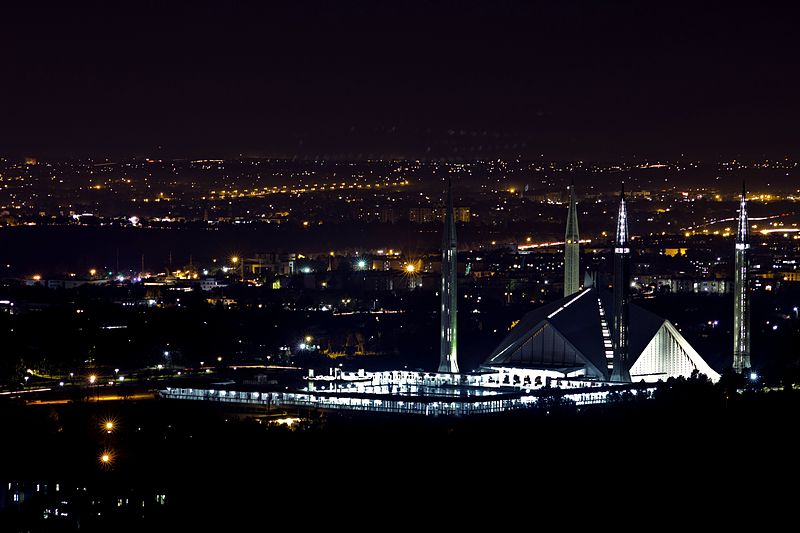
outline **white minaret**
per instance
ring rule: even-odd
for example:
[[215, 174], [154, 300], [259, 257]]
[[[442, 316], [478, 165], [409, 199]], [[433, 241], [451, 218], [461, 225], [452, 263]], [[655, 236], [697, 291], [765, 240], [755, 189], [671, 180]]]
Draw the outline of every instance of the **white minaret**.
[[457, 359], [457, 247], [451, 180], [448, 180], [448, 187], [442, 249], [442, 267], [441, 322], [441, 342], [439, 372], [458, 373], [459, 369]]
[[564, 298], [572, 295], [580, 290], [579, 243], [579, 235], [576, 203], [574, 181], [570, 185], [570, 195], [565, 237], [564, 262]]
[[614, 351], [611, 381], [630, 382], [628, 355], [629, 344], [628, 337], [630, 286], [630, 253], [629, 234], [626, 205], [623, 186], [621, 194], [614, 247], [613, 321], [614, 327], [612, 340]]
[[749, 225], [746, 204], [746, 193], [744, 183], [741, 197], [735, 248], [734, 325], [734, 340], [733, 367], [736, 372], [740, 373], [744, 372], [751, 367], [750, 354], [750, 302], [748, 286], [749, 274], [749, 263], [748, 252], [750, 247], [749, 240]]

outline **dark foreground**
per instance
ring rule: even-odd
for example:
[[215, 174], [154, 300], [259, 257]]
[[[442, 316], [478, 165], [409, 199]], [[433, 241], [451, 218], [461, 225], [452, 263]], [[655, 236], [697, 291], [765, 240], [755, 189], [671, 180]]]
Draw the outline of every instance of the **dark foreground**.
[[[649, 506], [719, 513], [717, 505], [745, 491], [749, 508], [774, 490], [776, 499], [791, 494], [798, 471], [798, 438], [795, 432], [800, 395], [796, 389], [728, 395], [721, 387], [689, 382], [660, 391], [655, 399], [621, 398], [613, 404], [580, 410], [557, 401], [531, 412], [461, 419], [433, 419], [321, 413], [288, 413], [301, 418], [291, 429], [273, 423], [288, 414], [259, 412], [239, 413], [211, 404], [155, 401], [35, 406], [1, 403], [4, 450], [0, 463], [0, 531], [151, 530], [222, 527], [221, 531], [267, 530], [289, 522], [294, 528], [321, 527], [372, 529], [372, 524], [419, 526], [431, 513], [441, 525], [491, 523], [502, 516], [505, 524], [551, 518], [558, 508], [607, 511], [609, 501], [620, 497], [631, 514]], [[28, 487], [24, 503], [15, 503], [10, 488]], [[69, 516], [45, 516], [47, 509], [60, 506]], [[105, 450], [114, 455], [109, 468], [98, 459]], [[113, 418], [115, 431], [108, 435], [100, 425]]]

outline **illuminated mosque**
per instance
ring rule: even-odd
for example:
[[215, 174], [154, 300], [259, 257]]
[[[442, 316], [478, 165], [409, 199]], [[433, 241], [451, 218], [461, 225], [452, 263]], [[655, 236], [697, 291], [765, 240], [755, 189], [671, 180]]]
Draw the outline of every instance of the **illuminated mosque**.
[[[322, 376], [309, 370], [304, 387], [292, 390], [266, 391], [234, 384], [212, 389], [171, 388], [160, 392], [163, 397], [293, 407], [441, 415], [461, 415], [497, 412], [534, 407], [541, 397], [559, 394], [580, 405], [605, 402], [609, 393], [615, 390], [652, 388], [657, 381], [689, 376], [696, 371], [717, 382], [721, 375], [709, 366], [671, 322], [630, 302], [630, 268], [631, 252], [625, 191], [621, 191], [613, 250], [614, 264], [612, 292], [596, 286], [589, 275], [580, 287], [579, 236], [574, 183], [570, 189], [564, 249], [564, 297], [526, 313], [479, 368], [472, 372], [459, 372], [457, 355], [457, 255], [456, 228], [453, 215], [452, 184], [448, 184], [442, 253], [440, 362], [437, 372], [403, 370], [343, 372], [339, 367]], [[741, 201], [736, 245], [735, 366], [740, 373], [749, 367], [749, 298], [747, 288], [747, 216], [744, 192]]]

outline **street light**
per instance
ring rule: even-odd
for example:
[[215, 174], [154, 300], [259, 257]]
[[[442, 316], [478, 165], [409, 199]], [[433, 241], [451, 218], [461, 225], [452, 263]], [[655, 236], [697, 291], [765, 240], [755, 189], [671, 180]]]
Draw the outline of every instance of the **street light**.
[[244, 260], [240, 261], [240, 258], [237, 256], [232, 256], [231, 259], [232, 264], [233, 262], [234, 268], [238, 265], [239, 265], [240, 273], [240, 277], [241, 281], [244, 281]]
[[97, 402], [98, 400], [99, 402], [99, 389], [96, 383], [97, 381], [97, 375], [93, 374], [89, 376], [88, 381], [90, 385], [95, 385], [95, 389], [94, 390]]
[[101, 468], [106, 469], [110, 469], [113, 463], [114, 459], [114, 453], [110, 450], [106, 449], [103, 450], [98, 458]]

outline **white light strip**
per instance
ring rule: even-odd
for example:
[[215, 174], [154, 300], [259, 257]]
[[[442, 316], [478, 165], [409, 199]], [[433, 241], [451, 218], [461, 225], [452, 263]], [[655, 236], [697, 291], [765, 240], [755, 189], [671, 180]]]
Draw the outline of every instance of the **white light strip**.
[[605, 315], [601, 300], [598, 297], [598, 306], [601, 322], [601, 330], [603, 339], [605, 356], [606, 356], [608, 370], [613, 368], [613, 359], [614, 353], [613, 348], [613, 344], [609, 327], [604, 315]]
[[548, 320], [553, 317], [573, 303], [578, 300], [578, 299], [589, 291], [589, 289], [585, 289], [568, 302], [547, 316]]

